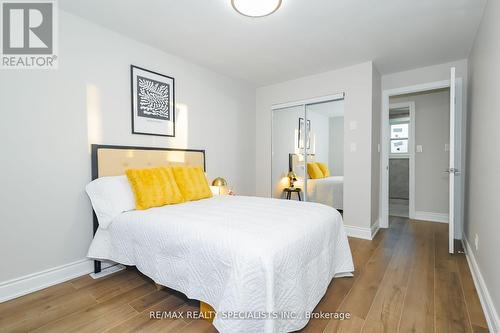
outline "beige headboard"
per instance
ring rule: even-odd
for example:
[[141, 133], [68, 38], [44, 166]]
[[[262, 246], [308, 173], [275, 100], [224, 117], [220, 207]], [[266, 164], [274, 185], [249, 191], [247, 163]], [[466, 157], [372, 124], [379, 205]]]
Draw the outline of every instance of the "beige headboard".
[[92, 179], [107, 176], [114, 176], [123, 175], [128, 168], [144, 168], [171, 165], [202, 166], [206, 172], [205, 155], [205, 150], [199, 150], [163, 148], [141, 147], [122, 146], [100, 145], [92, 145]]

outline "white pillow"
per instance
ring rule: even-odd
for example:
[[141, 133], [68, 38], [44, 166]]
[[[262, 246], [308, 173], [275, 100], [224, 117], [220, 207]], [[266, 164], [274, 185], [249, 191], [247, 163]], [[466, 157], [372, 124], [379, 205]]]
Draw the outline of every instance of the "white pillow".
[[128, 211], [135, 209], [135, 201], [133, 193], [128, 180], [126, 176], [116, 176], [112, 177], [102, 177], [94, 180], [86, 186], [86, 191], [90, 199], [98, 220], [100, 228], [106, 229], [109, 226], [113, 219], [122, 213]]

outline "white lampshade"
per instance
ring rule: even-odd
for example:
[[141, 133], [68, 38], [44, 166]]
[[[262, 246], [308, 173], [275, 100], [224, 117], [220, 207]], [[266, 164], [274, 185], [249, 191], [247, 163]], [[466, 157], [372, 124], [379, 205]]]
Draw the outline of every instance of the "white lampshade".
[[282, 0], [231, 0], [232, 5], [236, 11], [243, 15], [251, 17], [261, 17], [269, 15], [273, 13], [280, 7]]

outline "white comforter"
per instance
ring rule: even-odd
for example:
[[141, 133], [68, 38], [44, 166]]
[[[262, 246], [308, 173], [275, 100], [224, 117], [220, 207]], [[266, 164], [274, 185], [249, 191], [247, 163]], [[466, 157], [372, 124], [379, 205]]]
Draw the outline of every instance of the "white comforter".
[[[290, 332], [304, 327], [309, 320], [304, 315], [313, 310], [324, 294], [333, 276], [354, 271], [350, 250], [340, 214], [333, 208], [318, 204], [265, 198], [234, 196], [222, 196], [214, 198], [140, 211], [134, 211], [123, 213], [113, 221], [107, 230], [99, 229], [87, 254], [91, 258], [106, 259], [127, 265], [134, 265], [157, 283], [185, 293], [188, 297], [206, 302], [212, 306], [218, 313], [213, 325], [221, 332]], [[274, 319], [228, 319], [230, 312], [244, 311], [246, 317], [268, 316]], [[279, 319], [281, 310], [298, 317], [293, 319]]]
[[314, 179], [307, 179], [307, 195], [308, 201], [316, 202], [327, 205], [340, 210], [343, 210], [343, 188], [344, 176], [331, 176], [326, 178]]

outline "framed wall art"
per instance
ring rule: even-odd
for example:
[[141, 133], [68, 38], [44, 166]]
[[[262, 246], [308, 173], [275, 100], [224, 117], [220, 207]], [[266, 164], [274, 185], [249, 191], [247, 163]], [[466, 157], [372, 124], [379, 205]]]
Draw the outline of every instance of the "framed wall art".
[[131, 88], [132, 110], [132, 134], [138, 134], [153, 135], [160, 136], [175, 137], [175, 78], [132, 65], [131, 66]]
[[305, 125], [304, 118], [299, 118], [299, 123], [298, 138], [297, 143], [298, 141], [298, 148], [302, 149], [303, 147], [304, 149], [304, 141], [306, 141], [306, 149], [310, 149], [310, 140], [311, 124], [310, 120], [307, 120], [307, 139], [305, 133], [306, 133], [305, 129]]

